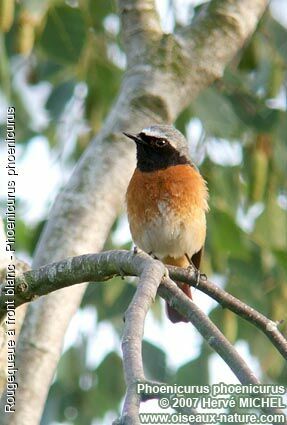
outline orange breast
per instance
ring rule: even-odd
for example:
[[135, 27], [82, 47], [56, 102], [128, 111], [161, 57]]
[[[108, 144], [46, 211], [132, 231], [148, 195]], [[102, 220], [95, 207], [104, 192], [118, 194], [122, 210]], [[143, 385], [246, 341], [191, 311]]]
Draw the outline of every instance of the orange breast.
[[160, 202], [166, 201], [174, 211], [182, 215], [189, 214], [192, 209], [197, 208], [207, 211], [208, 207], [207, 202], [208, 194], [205, 182], [199, 172], [189, 165], [176, 165], [163, 170], [159, 170], [154, 172], [142, 172], [136, 169], [129, 184], [126, 197], [128, 213], [129, 216], [135, 216], [137, 220], [143, 223], [152, 220], [160, 211]]
[[[145, 232], [153, 232], [152, 229], [157, 230], [156, 223], [162, 227], [162, 232], [165, 232], [167, 244], [172, 242], [171, 240], [174, 234], [175, 244], [179, 240], [181, 229], [185, 232], [187, 228], [191, 228], [189, 223], [201, 223], [204, 228], [198, 238], [205, 239], [205, 213], [208, 208], [207, 202], [208, 194], [205, 182], [197, 170], [188, 165], [176, 165], [163, 170], [159, 170], [154, 172], [142, 172], [136, 169], [129, 184], [126, 196], [128, 216], [132, 235], [135, 242], [141, 249], [141, 241], [146, 237]], [[145, 247], [148, 243], [142, 244], [145, 251]], [[151, 234], [148, 240], [152, 240]], [[154, 223], [152, 228], [149, 226]], [[163, 234], [163, 243], [165, 240]], [[170, 227], [171, 231], [167, 231]]]

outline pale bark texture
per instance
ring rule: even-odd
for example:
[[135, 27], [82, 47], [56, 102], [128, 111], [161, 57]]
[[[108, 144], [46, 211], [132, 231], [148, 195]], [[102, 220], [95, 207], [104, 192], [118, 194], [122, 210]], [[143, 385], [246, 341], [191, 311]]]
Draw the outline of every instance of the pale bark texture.
[[[45, 265], [37, 269], [29, 270], [26, 264], [17, 261], [17, 274], [15, 282], [15, 294], [7, 296], [4, 289], [5, 285], [4, 275], [0, 281], [0, 323], [6, 318], [6, 299], [12, 300], [17, 311], [26, 304], [40, 297], [70, 286], [86, 282], [104, 282], [115, 276], [140, 276], [143, 265], [134, 265], [141, 260], [148, 262], [152, 258], [143, 252], [136, 255], [133, 251], [115, 250], [92, 254], [88, 254], [72, 257]], [[170, 266], [166, 266], [165, 270], [173, 281], [185, 282], [203, 292], [219, 303], [223, 308], [227, 308], [261, 330], [287, 361], [287, 340], [278, 328], [279, 323], [269, 319], [258, 311], [246, 304], [212, 282], [204, 275], [198, 278], [194, 270]], [[157, 265], [158, 261], [154, 260]]]
[[[3, 315], [0, 319], [0, 394], [1, 394], [6, 385], [7, 381], [7, 337], [6, 333], [7, 327], [4, 319], [3, 321]], [[4, 282], [6, 278], [7, 265], [11, 262], [10, 256], [6, 251], [6, 236], [3, 223], [0, 218], [0, 282]], [[18, 338], [27, 307], [26, 305], [22, 305], [19, 309], [16, 310], [16, 323], [15, 330], [16, 334], [15, 338], [18, 339]], [[29, 270], [25, 263], [21, 264], [17, 262], [17, 268], [19, 272]], [[5, 296], [5, 301], [7, 299]], [[6, 311], [6, 304], [5, 309]]]
[[[137, 131], [152, 123], [172, 123], [178, 115], [196, 96], [201, 90], [222, 76], [225, 67], [255, 29], [258, 22], [267, 5], [267, 0], [214, 0], [194, 25], [177, 34], [162, 34], [153, 0], [119, 0], [119, 11], [122, 21], [122, 32], [128, 60], [128, 66], [117, 99], [98, 136], [93, 140], [80, 161], [65, 189], [58, 196], [51, 211], [48, 223], [41, 237], [34, 260], [34, 267], [70, 256], [101, 250], [112, 225], [124, 202], [124, 194], [135, 163], [135, 151], [131, 143], [122, 135], [122, 131]], [[60, 290], [30, 305], [19, 341], [17, 364], [19, 369], [16, 412], [12, 415], [1, 415], [0, 425], [38, 425], [48, 391], [61, 351], [64, 334], [71, 317], [77, 309], [85, 289], [83, 285]]]

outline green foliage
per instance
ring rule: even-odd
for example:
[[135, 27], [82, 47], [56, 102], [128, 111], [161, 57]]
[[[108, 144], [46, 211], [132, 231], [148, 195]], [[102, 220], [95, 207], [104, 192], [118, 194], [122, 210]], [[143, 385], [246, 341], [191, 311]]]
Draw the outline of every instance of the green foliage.
[[207, 133], [216, 137], [234, 138], [239, 137], [243, 129], [242, 123], [240, 119], [233, 109], [232, 105], [226, 97], [213, 87], [211, 87], [203, 92], [193, 104], [193, 111], [194, 115], [201, 119], [204, 124], [204, 128]]
[[96, 307], [99, 320], [110, 320], [117, 324], [122, 324], [124, 319], [124, 313], [128, 306], [135, 292], [135, 287], [127, 282], [118, 277], [114, 277], [105, 283], [94, 283], [90, 284], [83, 299], [82, 304], [83, 306], [92, 305]]
[[142, 354], [145, 367], [145, 376], [149, 379], [154, 380], [159, 382], [163, 382], [167, 381], [168, 377], [166, 359], [166, 353], [153, 344], [147, 341], [143, 341]]
[[214, 209], [210, 218], [212, 231], [212, 234], [210, 234], [210, 244], [212, 245], [212, 249], [221, 253], [225, 253], [225, 259], [227, 254], [229, 258], [240, 258], [248, 256], [244, 244], [245, 240], [243, 231], [238, 227], [230, 215], [226, 212]]
[[[286, 306], [287, 302], [287, 218], [286, 214], [287, 194], [287, 142], [287, 112], [271, 99], [286, 96], [287, 30], [274, 19], [270, 13], [266, 13], [253, 37], [230, 64], [222, 79], [203, 92], [178, 118], [176, 125], [184, 133], [193, 117], [201, 121], [200, 150], [202, 162], [199, 167], [208, 184], [210, 195], [210, 211], [208, 215], [208, 233], [203, 271], [222, 274], [228, 291], [272, 319], [280, 322], [280, 329], [287, 334]], [[124, 57], [117, 30], [109, 30], [106, 20], [112, 20], [117, 27], [115, 1], [80, 0], [73, 8], [66, 2], [59, 0], [55, 2], [47, 2], [27, 28], [30, 39], [26, 40], [20, 23], [24, 12], [30, 16], [23, 2], [16, 2], [14, 15], [9, 18], [9, 32], [0, 35], [0, 90], [7, 103], [15, 106], [17, 113], [17, 140], [24, 154], [34, 136], [46, 136], [56, 162], [62, 154], [63, 144], [61, 126], [69, 117], [71, 104], [80, 100], [82, 115], [78, 118], [85, 130], [75, 134], [75, 146], [69, 146], [70, 154], [66, 160], [61, 158], [63, 168], [73, 167], [93, 135], [98, 131], [112, 104], [119, 88], [123, 72]], [[88, 367], [89, 336], [81, 332], [81, 340], [64, 353], [48, 398], [42, 425], [58, 422], [79, 425], [90, 425], [93, 419], [102, 420], [108, 411], [117, 412], [124, 394], [124, 383], [121, 360], [114, 346], [95, 368]], [[287, 384], [287, 367], [264, 335], [228, 310], [217, 307], [209, 315], [231, 342], [246, 341], [252, 353], [258, 360], [266, 381]], [[89, 284], [81, 306], [97, 310], [96, 333], [101, 324], [111, 323], [117, 342], [122, 332], [124, 313], [134, 294], [136, 282], [116, 277], [107, 282]], [[153, 380], [199, 385], [208, 383], [210, 379], [209, 362], [210, 352], [203, 343], [198, 357], [187, 361], [176, 370], [169, 368], [169, 353], [145, 340], [143, 344], [143, 357], [146, 374]], [[48, 117], [47, 123], [36, 126], [30, 104], [14, 82], [23, 68], [25, 83], [29, 89], [39, 89], [43, 84], [51, 87], [43, 106]], [[17, 220], [17, 250], [32, 256], [44, 221], [28, 225], [19, 216]], [[240, 141], [242, 161], [237, 158], [236, 165], [223, 161], [226, 146], [232, 148]], [[157, 321], [161, 320], [161, 307], [157, 299], [153, 311]], [[111, 237], [106, 244], [107, 249], [118, 248]], [[170, 67], [182, 72], [176, 61], [171, 59]], [[166, 35], [162, 43], [171, 43], [171, 37]], [[216, 149], [210, 145], [210, 139], [217, 140]], [[155, 98], [158, 109], [162, 109], [162, 104]], [[20, 201], [18, 208], [20, 216], [23, 206]], [[195, 9], [195, 15], [202, 10], [200, 6]], [[191, 145], [196, 137], [190, 133]], [[28, 43], [33, 52], [28, 56]], [[6, 124], [3, 120], [0, 124], [2, 130]], [[194, 344], [184, 340], [182, 344]], [[119, 226], [117, 221], [112, 232]], [[173, 47], [176, 54], [177, 43]], [[144, 96], [140, 100], [147, 103]]]
[[114, 410], [118, 410], [119, 403], [121, 399], [124, 395], [125, 389], [124, 379], [121, 359], [118, 354], [114, 353], [109, 353], [99, 366], [96, 372], [98, 388], [97, 391], [94, 391], [94, 396], [92, 402], [95, 402], [100, 408], [99, 412], [99, 416], [103, 416], [107, 411]]
[[77, 63], [82, 52], [86, 39], [87, 28], [81, 10], [79, 9], [64, 5], [60, 5], [55, 7], [51, 7], [48, 12], [44, 29], [41, 37], [39, 43], [49, 57], [61, 63]]
[[46, 102], [46, 108], [50, 114], [51, 118], [55, 120], [60, 117], [67, 103], [71, 98], [73, 94], [75, 87], [75, 82], [72, 80], [63, 82], [58, 85], [54, 87]]
[[57, 412], [58, 420], [63, 421], [73, 420], [74, 425], [89, 425], [92, 418], [103, 418], [107, 411], [114, 411], [118, 413], [119, 404], [124, 394], [125, 389], [121, 358], [114, 352], [110, 352], [95, 369], [86, 369], [84, 358], [84, 349], [79, 359], [79, 348], [84, 348], [83, 344], [80, 346], [70, 348], [62, 357], [58, 367], [57, 378], [51, 387], [49, 395], [41, 425], [50, 424], [51, 412]]
[[208, 364], [208, 355], [207, 351], [203, 349], [200, 355], [192, 361], [188, 362], [180, 367], [175, 374], [173, 379], [175, 384], [182, 385], [190, 385], [191, 381], [193, 385], [206, 385], [209, 383]]
[[267, 200], [265, 209], [257, 221], [254, 229], [253, 236], [255, 240], [260, 245], [264, 247], [278, 249], [286, 249], [287, 237], [287, 228], [286, 213], [279, 205], [277, 200], [271, 195]]

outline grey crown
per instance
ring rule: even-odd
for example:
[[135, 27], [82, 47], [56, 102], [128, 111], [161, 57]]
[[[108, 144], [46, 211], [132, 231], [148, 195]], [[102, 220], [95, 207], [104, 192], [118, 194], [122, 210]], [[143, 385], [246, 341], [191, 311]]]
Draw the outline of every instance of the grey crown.
[[169, 125], [153, 125], [144, 129], [140, 132], [152, 137], [159, 138], [165, 138], [180, 154], [190, 158], [189, 154], [188, 145], [187, 141], [183, 134], [174, 127]]

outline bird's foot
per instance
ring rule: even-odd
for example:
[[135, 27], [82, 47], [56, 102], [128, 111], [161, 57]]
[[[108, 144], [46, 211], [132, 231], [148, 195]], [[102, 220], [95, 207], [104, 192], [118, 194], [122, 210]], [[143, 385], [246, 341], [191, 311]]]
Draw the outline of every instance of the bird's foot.
[[198, 286], [200, 282], [201, 274], [200, 270], [196, 269], [198, 268], [193, 267], [193, 271], [195, 275], [196, 283], [196, 287]]
[[136, 255], [140, 253], [142, 251], [135, 245], [133, 248], [133, 254]]
[[200, 279], [204, 281], [207, 281], [207, 275], [204, 273], [200, 273]]
[[191, 259], [186, 253], [185, 256], [187, 259], [189, 263], [189, 266], [186, 268], [195, 275], [196, 282], [196, 286], [198, 286], [201, 278], [203, 275], [200, 271], [200, 270], [196, 268]]
[[154, 259], [159, 260], [157, 256], [156, 258], [156, 256], [152, 251], [147, 254], [149, 255]]
[[125, 274], [123, 270], [122, 271], [121, 267], [119, 267], [118, 270], [119, 275], [123, 281], [125, 278]]
[[163, 278], [169, 279], [169, 271], [167, 267], [165, 267], [165, 272], [164, 270]]
[[194, 275], [195, 273], [196, 287], [198, 287], [199, 286], [200, 280], [205, 281], [207, 281], [207, 275], [205, 273], [201, 273], [200, 270], [199, 270], [192, 265], [190, 265], [189, 267], [188, 265], [188, 270], [190, 270]]

